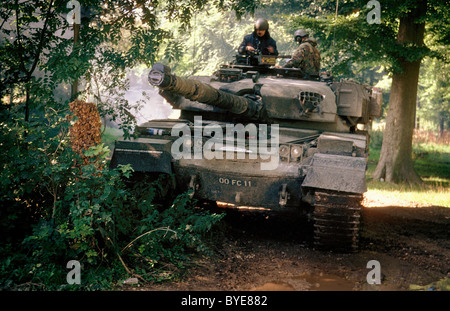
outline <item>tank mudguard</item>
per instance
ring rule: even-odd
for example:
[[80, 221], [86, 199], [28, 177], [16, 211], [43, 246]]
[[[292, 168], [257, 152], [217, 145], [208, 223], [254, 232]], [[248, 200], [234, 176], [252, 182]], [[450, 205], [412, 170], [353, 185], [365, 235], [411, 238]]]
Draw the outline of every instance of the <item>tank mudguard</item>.
[[117, 141], [114, 150], [110, 164], [111, 169], [121, 165], [125, 165], [130, 164], [134, 171], [139, 172], [154, 172], [172, 174], [172, 167], [171, 163], [172, 157], [167, 147], [169, 145], [169, 141], [160, 140], [144, 139], [141, 138], [133, 141]]
[[306, 176], [301, 185], [302, 189], [309, 188], [313, 188], [336, 191], [361, 194], [367, 191], [365, 176], [367, 162], [365, 158], [339, 155], [317, 153], [313, 155], [310, 167], [309, 165], [303, 169]]

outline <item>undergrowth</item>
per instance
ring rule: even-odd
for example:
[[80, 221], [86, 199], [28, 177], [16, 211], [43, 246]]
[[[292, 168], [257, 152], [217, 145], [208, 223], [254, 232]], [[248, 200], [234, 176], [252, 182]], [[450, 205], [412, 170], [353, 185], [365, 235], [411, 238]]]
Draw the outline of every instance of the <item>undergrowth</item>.
[[[28, 202], [17, 201], [9, 209], [9, 213], [2, 213], [2, 222], [9, 226], [2, 226], [2, 236], [7, 237], [0, 243], [0, 251], [2, 259], [0, 266], [0, 287], [4, 290], [100, 290], [111, 289], [121, 284], [123, 280], [133, 277], [138, 279], [140, 283], [160, 282], [177, 279], [184, 273], [193, 254], [208, 254], [209, 249], [205, 241], [209, 232], [223, 216], [199, 210], [188, 192], [180, 194], [171, 202], [164, 204], [156, 200], [164, 180], [152, 180], [146, 179], [132, 183], [126, 182], [133, 174], [131, 166], [121, 166], [115, 169], [108, 169], [106, 157], [110, 149], [100, 145], [88, 150], [85, 155], [95, 160], [80, 167], [55, 162], [53, 166], [64, 165], [64, 171], [60, 166], [61, 172], [54, 168], [53, 177], [58, 176], [60, 184], [65, 189], [56, 195], [53, 206], [46, 206], [40, 211]], [[80, 263], [80, 284], [71, 284], [67, 262], [74, 260]], [[16, 228], [24, 228], [24, 231], [17, 232]], [[77, 155], [71, 154], [75, 160]]]

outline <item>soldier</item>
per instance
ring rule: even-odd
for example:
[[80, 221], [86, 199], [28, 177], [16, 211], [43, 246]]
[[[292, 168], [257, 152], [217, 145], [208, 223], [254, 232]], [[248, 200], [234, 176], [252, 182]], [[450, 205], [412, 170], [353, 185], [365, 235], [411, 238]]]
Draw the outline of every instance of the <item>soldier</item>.
[[254, 29], [253, 33], [245, 36], [241, 44], [238, 49], [239, 54], [247, 54], [256, 50], [260, 51], [264, 55], [278, 55], [276, 43], [274, 39], [270, 37], [269, 31], [269, 24], [267, 20], [260, 17], [254, 24]]
[[284, 66], [284, 68], [298, 68], [302, 70], [305, 75], [319, 75], [320, 65], [320, 53], [316, 46], [317, 46], [317, 41], [313, 38], [309, 38], [309, 34], [303, 29], [298, 29], [294, 34], [295, 41], [299, 44], [292, 57]]

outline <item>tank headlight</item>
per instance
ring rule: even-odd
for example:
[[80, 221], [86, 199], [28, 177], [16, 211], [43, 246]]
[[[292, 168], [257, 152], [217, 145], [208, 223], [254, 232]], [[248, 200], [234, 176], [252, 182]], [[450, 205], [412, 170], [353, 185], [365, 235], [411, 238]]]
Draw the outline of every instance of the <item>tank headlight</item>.
[[290, 156], [289, 155], [290, 150], [289, 146], [285, 145], [280, 145], [279, 149], [279, 153], [280, 157], [286, 158]]
[[291, 148], [291, 158], [293, 159], [297, 159], [302, 156], [303, 152], [303, 148], [301, 146], [293, 145]]

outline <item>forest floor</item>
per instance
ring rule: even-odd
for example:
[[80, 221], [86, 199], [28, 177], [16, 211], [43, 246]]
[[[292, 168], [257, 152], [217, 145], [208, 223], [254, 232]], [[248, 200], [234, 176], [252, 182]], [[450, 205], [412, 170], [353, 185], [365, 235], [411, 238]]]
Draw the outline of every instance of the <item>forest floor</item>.
[[[359, 250], [354, 253], [336, 253], [317, 250], [313, 248], [312, 227], [304, 218], [290, 214], [274, 214], [259, 212], [228, 211], [219, 234], [215, 237], [214, 256], [206, 258], [197, 258], [186, 276], [181, 281], [152, 285], [141, 285], [137, 287], [125, 286], [122, 290], [181, 291], [250, 291], [254, 290], [281, 291], [382, 291], [429, 290], [450, 290], [450, 208], [415, 203], [378, 197], [369, 191], [366, 195], [363, 208]], [[379, 261], [381, 274], [381, 284], [368, 284], [367, 277], [373, 266], [366, 267], [370, 260]]]

